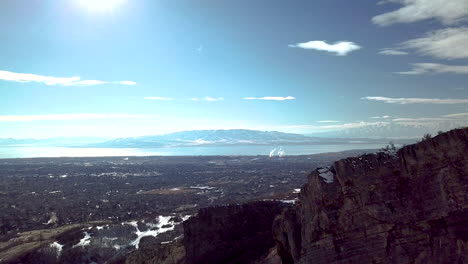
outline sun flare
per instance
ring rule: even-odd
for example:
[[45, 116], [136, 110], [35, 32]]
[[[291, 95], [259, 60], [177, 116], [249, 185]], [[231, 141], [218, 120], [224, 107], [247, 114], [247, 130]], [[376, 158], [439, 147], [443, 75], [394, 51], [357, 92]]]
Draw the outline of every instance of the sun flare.
[[101, 12], [107, 11], [111, 11], [123, 4], [127, 0], [78, 0], [79, 3], [90, 11]]

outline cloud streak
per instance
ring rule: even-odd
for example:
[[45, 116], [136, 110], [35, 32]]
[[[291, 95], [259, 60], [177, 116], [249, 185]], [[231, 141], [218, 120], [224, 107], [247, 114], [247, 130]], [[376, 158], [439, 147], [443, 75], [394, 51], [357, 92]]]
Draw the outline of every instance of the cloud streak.
[[384, 55], [388, 55], [399, 56], [406, 55], [409, 53], [404, 51], [393, 49], [384, 49], [380, 51], [379, 50], [379, 54]]
[[295, 45], [290, 45], [288, 46], [292, 48], [313, 49], [311, 50], [326, 51], [332, 53], [334, 53], [339, 56], [346, 56], [347, 54], [357, 50], [361, 49], [362, 47], [352, 42], [346, 41], [337, 42], [333, 44], [329, 44], [324, 41], [309, 41], [309, 42], [294, 44]]
[[340, 121], [332, 120], [320, 120], [322, 121], [317, 121], [317, 123], [340, 123]]
[[448, 28], [429, 32], [423, 37], [410, 40], [402, 43], [401, 47], [405, 49], [414, 49], [418, 54], [430, 56], [441, 59], [459, 59], [468, 58], [468, 49], [466, 48], [468, 45], [468, 27], [462, 27], [458, 28]]
[[450, 65], [435, 63], [414, 63], [410, 65], [412, 65], [412, 69], [409, 71], [400, 72], [396, 72], [397, 74], [410, 75], [432, 74], [448, 73], [457, 74], [468, 74], [468, 66], [462, 65]]
[[291, 100], [295, 100], [296, 98], [292, 96], [281, 97], [271, 96], [267, 96], [265, 97], [246, 97], [243, 99], [248, 100], [259, 100], [276, 101], [282, 101]]
[[360, 98], [364, 100], [377, 101], [392, 104], [468, 104], [468, 99], [450, 99], [428, 98], [401, 98], [377, 97], [367, 96], [367, 97]]
[[33, 121], [55, 121], [78, 120], [101, 119], [106, 119], [129, 118], [137, 118], [158, 117], [154, 115], [140, 115], [118, 114], [50, 114], [48, 115], [0, 115], [0, 122], [10, 122]]
[[32, 82], [40, 83], [51, 86], [59, 85], [60, 86], [89, 86], [107, 84], [113, 84], [130, 85], [132, 86], [138, 83], [131, 81], [113, 81], [113, 82], [97, 80], [82, 80], [79, 76], [69, 77], [56, 77], [25, 73], [18, 73], [7, 71], [0, 71], [0, 80], [7, 81], [23, 83], [27, 83]]
[[396, 10], [372, 17], [372, 22], [381, 26], [386, 26], [398, 23], [410, 23], [430, 19], [436, 19], [440, 21], [444, 24], [455, 24], [461, 21], [467, 20], [468, 12], [468, 1], [464, 0], [392, 0], [384, 2], [396, 2], [404, 6]]
[[191, 98], [188, 100], [195, 101], [204, 101], [211, 102], [222, 101], [225, 99], [222, 97], [215, 97], [207, 96], [203, 98]]

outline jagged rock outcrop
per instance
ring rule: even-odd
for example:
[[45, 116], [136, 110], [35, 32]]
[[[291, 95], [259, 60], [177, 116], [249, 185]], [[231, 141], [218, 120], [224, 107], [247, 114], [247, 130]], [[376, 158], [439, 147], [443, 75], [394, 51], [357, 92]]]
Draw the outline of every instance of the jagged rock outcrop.
[[183, 242], [186, 253], [185, 264], [192, 264], [223, 263], [250, 263], [265, 255], [266, 261], [256, 263], [269, 263], [267, 259], [272, 259], [275, 257], [269, 255], [269, 250], [275, 246], [271, 226], [276, 216], [279, 215], [284, 208], [290, 206], [281, 202], [267, 201], [260, 201], [239, 205], [221, 206], [201, 209], [197, 216], [191, 218], [184, 223], [184, 235]]
[[329, 168], [318, 169], [308, 176], [308, 183], [302, 187], [298, 205], [293, 209], [286, 209], [275, 221], [273, 227], [278, 252], [284, 264], [301, 263], [435, 263], [468, 263], [468, 256], [468, 128], [454, 130], [416, 144], [404, 147], [394, 154], [390, 153], [371, 154], [337, 161]]

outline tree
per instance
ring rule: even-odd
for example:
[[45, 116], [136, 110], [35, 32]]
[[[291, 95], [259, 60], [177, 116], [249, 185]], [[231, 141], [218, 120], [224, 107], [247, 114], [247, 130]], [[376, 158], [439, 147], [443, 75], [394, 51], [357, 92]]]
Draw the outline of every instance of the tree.
[[387, 154], [395, 154], [397, 150], [396, 146], [395, 145], [391, 140], [386, 147], [380, 149], [380, 152], [383, 152]]
[[424, 135], [422, 139], [422, 141], [430, 140], [432, 138], [431, 134], [428, 133]]

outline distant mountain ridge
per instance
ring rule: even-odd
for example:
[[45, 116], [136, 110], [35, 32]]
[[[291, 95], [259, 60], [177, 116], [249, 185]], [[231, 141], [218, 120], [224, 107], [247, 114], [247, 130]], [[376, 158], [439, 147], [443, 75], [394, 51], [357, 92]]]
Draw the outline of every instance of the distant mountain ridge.
[[233, 129], [229, 130], [205, 130], [185, 131], [162, 135], [146, 136], [130, 138], [125, 138], [117, 139], [101, 143], [89, 145], [93, 147], [143, 148], [158, 147], [179, 147], [202, 146], [223, 146], [246, 145], [296, 145], [319, 144], [336, 144], [359, 143], [382, 143], [382, 140], [369, 140], [365, 142], [356, 141], [355, 139], [321, 138], [308, 136], [300, 134], [286, 133], [274, 131], [263, 131], [240, 129]]
[[320, 142], [320, 139], [298, 134], [287, 133], [272, 131], [261, 131], [241, 129], [234, 129], [232, 130], [204, 130], [184, 131], [161, 135], [146, 136], [130, 138], [122, 138], [92, 145], [98, 147], [169, 147], [192, 146], [201, 146], [256, 145], [295, 144], [300, 144], [316, 142]]
[[[161, 135], [150, 135], [146, 136], [122, 138], [109, 140], [109, 139], [86, 137], [64, 137], [44, 139], [26, 139], [0, 138], [0, 147], [75, 147], [98, 148], [149, 148], [172, 147], [216, 146], [263, 145], [308, 145], [345, 144], [388, 143], [390, 139], [384, 138], [373, 138], [364, 136], [357, 138], [350, 135], [347, 137], [330, 137], [326, 135], [320, 137], [316, 137], [307, 135], [272, 131], [264, 131], [241, 129], [232, 129], [230, 130], [202, 130], [184, 131]], [[395, 140], [395, 143], [405, 144], [414, 142], [414, 140], [402, 140]]]

